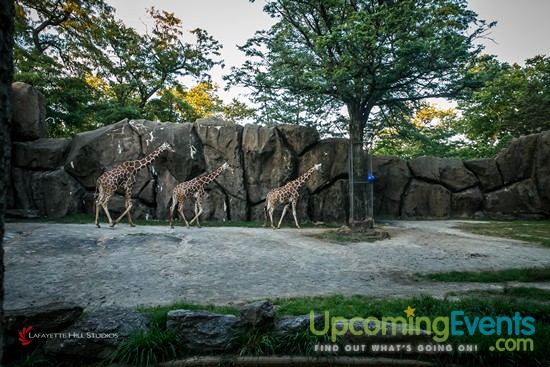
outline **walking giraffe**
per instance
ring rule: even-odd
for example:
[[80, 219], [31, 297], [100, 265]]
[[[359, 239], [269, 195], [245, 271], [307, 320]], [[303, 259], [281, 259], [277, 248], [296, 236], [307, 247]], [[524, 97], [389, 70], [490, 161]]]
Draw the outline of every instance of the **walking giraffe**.
[[[153, 152], [139, 160], [127, 161], [112, 169], [102, 174], [97, 180], [96, 189], [97, 198], [95, 202], [96, 210], [95, 224], [97, 228], [100, 228], [99, 221], [99, 205], [104, 209], [109, 221], [110, 227], [113, 227], [127, 214], [129, 223], [133, 227], [135, 226], [132, 221], [130, 211], [132, 207], [131, 198], [132, 187], [136, 180], [136, 173], [154, 161], [164, 150], [175, 151], [169, 143], [165, 142]], [[108, 202], [115, 193], [118, 187], [123, 187], [125, 191], [125, 210], [113, 223], [107, 206]]]
[[[202, 200], [205, 193], [205, 186], [214, 180], [224, 171], [231, 168], [229, 164], [226, 162], [215, 170], [210, 173], [179, 184], [173, 189], [172, 198], [172, 204], [170, 208], [170, 228], [174, 229], [173, 222], [173, 212], [177, 204], [178, 208], [177, 211], [188, 227], [196, 220], [197, 221], [197, 225], [200, 229], [199, 217], [203, 210], [202, 207]], [[192, 194], [195, 198], [195, 216], [189, 223], [187, 220], [183, 212], [183, 206], [185, 202]]]
[[[288, 183], [281, 187], [273, 189], [267, 194], [266, 201], [266, 205], [264, 208], [264, 227], [266, 226], [267, 220], [267, 213], [269, 213], [272, 228], [279, 229], [290, 204], [292, 206], [292, 210], [297, 229], [300, 228], [296, 214], [296, 206], [299, 195], [299, 189], [315, 171], [320, 170], [321, 164], [316, 164], [298, 178]], [[285, 204], [278, 226], [275, 228], [273, 224], [273, 212], [277, 203]]]

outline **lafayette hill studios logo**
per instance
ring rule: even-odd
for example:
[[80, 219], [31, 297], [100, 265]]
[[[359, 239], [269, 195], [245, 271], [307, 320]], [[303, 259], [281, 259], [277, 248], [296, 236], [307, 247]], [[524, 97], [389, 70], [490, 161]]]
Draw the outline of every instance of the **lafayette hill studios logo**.
[[115, 339], [119, 337], [118, 333], [106, 333], [84, 332], [63, 332], [47, 333], [33, 332], [33, 326], [29, 326], [27, 327], [23, 327], [22, 330], [18, 332], [19, 338], [17, 339], [21, 342], [22, 346], [27, 346], [32, 343], [33, 339]]
[[18, 339], [22, 344], [22, 346], [26, 346], [30, 344], [32, 341], [32, 339], [28, 339], [29, 334], [32, 329], [32, 326], [28, 326], [30, 327], [23, 327], [23, 329], [17, 334], [19, 334], [19, 338]]

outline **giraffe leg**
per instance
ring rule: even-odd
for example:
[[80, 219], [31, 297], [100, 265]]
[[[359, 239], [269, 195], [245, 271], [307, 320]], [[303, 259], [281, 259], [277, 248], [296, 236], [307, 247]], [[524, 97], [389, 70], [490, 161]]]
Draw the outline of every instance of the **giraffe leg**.
[[131, 216], [130, 211], [133, 205], [131, 201], [131, 191], [127, 189], [126, 194], [126, 200], [125, 205], [126, 203], [126, 209], [115, 221], [111, 226], [112, 227], [118, 223], [123, 217], [127, 215], [128, 216], [128, 220], [131, 227], [135, 227], [131, 219]]
[[101, 185], [97, 185], [99, 186], [97, 191], [98, 195], [95, 201], [95, 224], [97, 228], [101, 228], [99, 222], [99, 208], [103, 201], [105, 197], [105, 193], [103, 188]]
[[180, 216], [185, 223], [187, 228], [189, 228], [189, 224], [184, 214], [183, 209], [184, 204], [185, 203], [181, 202], [180, 203], [178, 206], [178, 212]]
[[190, 222], [191, 225], [195, 220], [197, 221], [197, 225], [200, 229], [199, 217], [203, 211], [201, 202], [202, 200], [202, 195], [198, 195], [195, 202], [195, 216]]
[[286, 204], [283, 210], [283, 212], [281, 216], [280, 220], [278, 224], [277, 229], [279, 229], [281, 225], [283, 219], [286, 214], [287, 211], [290, 205], [291, 204]]
[[108, 202], [105, 202], [101, 204], [101, 205], [106, 214], [109, 221], [110, 228], [111, 227], [115, 226], [114, 225], [113, 221], [108, 210], [107, 203]]
[[173, 213], [175, 208], [178, 203], [178, 201], [176, 195], [173, 195], [172, 198], [172, 204], [170, 208], [170, 228], [173, 229], [174, 229], [173, 222]]
[[292, 201], [292, 210], [296, 226], [298, 227], [296, 228], [301, 228], [298, 223], [296, 212], [296, 206], [297, 202], [296, 201]]
[[271, 228], [275, 229], [273, 222], [273, 218], [274, 206], [271, 206], [268, 210], [269, 216], [270, 218]]

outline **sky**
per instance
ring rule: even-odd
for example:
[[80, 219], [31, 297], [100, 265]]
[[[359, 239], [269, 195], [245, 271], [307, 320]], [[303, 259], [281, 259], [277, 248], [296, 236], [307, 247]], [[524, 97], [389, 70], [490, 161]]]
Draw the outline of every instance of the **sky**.
[[[229, 92], [222, 91], [225, 84], [221, 76], [229, 73], [231, 66], [239, 66], [245, 61], [244, 54], [237, 49], [237, 45], [243, 45], [257, 30], [268, 29], [274, 23], [273, 19], [263, 11], [264, 0], [256, 0], [253, 4], [246, 0], [105, 0], [116, 9], [116, 17], [124, 21], [126, 25], [141, 31], [145, 30], [144, 24], [147, 20], [145, 9], [152, 6], [157, 9], [172, 12], [182, 21], [184, 29], [189, 30], [200, 28], [205, 30], [223, 45], [221, 52], [226, 68], [215, 67], [211, 73], [213, 81], [220, 86], [219, 96], [227, 102], [233, 97], [243, 98], [247, 91], [243, 89], [233, 89]], [[547, 38], [550, 33], [550, 23], [547, 18], [550, 13], [550, 0], [469, 0], [469, 8], [477, 13], [479, 18], [489, 22], [497, 20], [497, 24], [491, 31], [488, 39], [484, 40], [485, 52], [496, 55], [499, 61], [524, 65], [525, 60], [540, 54], [550, 56], [550, 43]]]

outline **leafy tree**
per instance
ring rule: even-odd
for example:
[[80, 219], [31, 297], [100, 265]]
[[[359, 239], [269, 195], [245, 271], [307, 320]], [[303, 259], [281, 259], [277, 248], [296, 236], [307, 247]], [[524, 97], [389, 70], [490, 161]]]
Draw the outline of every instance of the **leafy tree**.
[[[180, 77], [189, 76], [199, 80], [209, 80], [209, 69], [223, 62], [215, 60], [220, 54], [221, 45], [202, 29], [194, 29], [190, 33], [195, 42], [189, 43], [183, 41], [184, 35], [181, 22], [174, 14], [152, 8], [147, 11], [153, 22], [152, 29], [144, 34], [140, 34], [134, 29], [115, 19], [113, 9], [100, 0], [17, 0], [17, 45], [15, 53], [17, 80], [29, 82], [39, 88], [47, 97], [47, 114], [53, 136], [67, 135], [117, 121], [124, 117], [133, 118], [152, 115], [168, 105], [159, 102], [159, 96], [178, 86]], [[171, 111], [172, 115], [177, 115], [177, 111]]]
[[99, 14], [105, 13], [112, 14], [113, 9], [100, 0], [83, 1], [77, 0], [66, 1], [50, 0], [18, 0], [15, 4], [16, 15], [14, 56], [15, 80], [26, 82], [35, 86], [45, 95], [47, 102], [47, 114], [51, 136], [66, 136], [77, 131], [89, 129], [96, 125], [90, 118], [95, 109], [92, 102], [95, 98], [93, 89], [88, 86], [80, 69], [83, 46], [83, 35], [87, 35], [91, 26], [99, 22]]
[[404, 158], [410, 158], [427, 155], [445, 157], [460, 156], [462, 144], [459, 134], [453, 127], [458, 117], [456, 112], [453, 108], [442, 109], [434, 104], [422, 103], [421, 108], [417, 110], [413, 116], [396, 114], [387, 117], [386, 124], [376, 135], [374, 153], [381, 155], [395, 155]]
[[476, 91], [467, 99], [459, 101], [458, 108], [462, 113], [463, 117], [455, 127], [470, 139], [472, 148], [482, 155], [491, 156], [503, 147], [513, 138], [542, 131], [550, 128], [550, 58], [545, 56], [537, 56], [527, 60], [524, 67], [514, 64], [500, 63], [496, 60], [480, 63], [476, 72], [491, 76], [484, 87]]
[[[459, 0], [268, 0], [264, 10], [279, 21], [268, 31], [259, 32], [241, 48], [251, 60], [232, 72], [231, 82], [255, 89], [301, 96], [318, 96], [339, 101], [346, 107], [349, 118], [348, 133], [352, 142], [354, 161], [352, 173], [355, 178], [363, 179], [368, 171], [368, 159], [364, 154], [365, 132], [370, 117], [378, 109], [394, 113], [408, 103], [431, 97], [452, 97], [476, 83], [466, 71], [483, 46], [474, 46], [473, 41], [484, 34], [492, 25], [477, 19], [477, 14], [467, 9], [467, 0]], [[362, 220], [373, 213], [367, 211], [366, 188], [361, 185], [355, 192], [356, 219]]]

